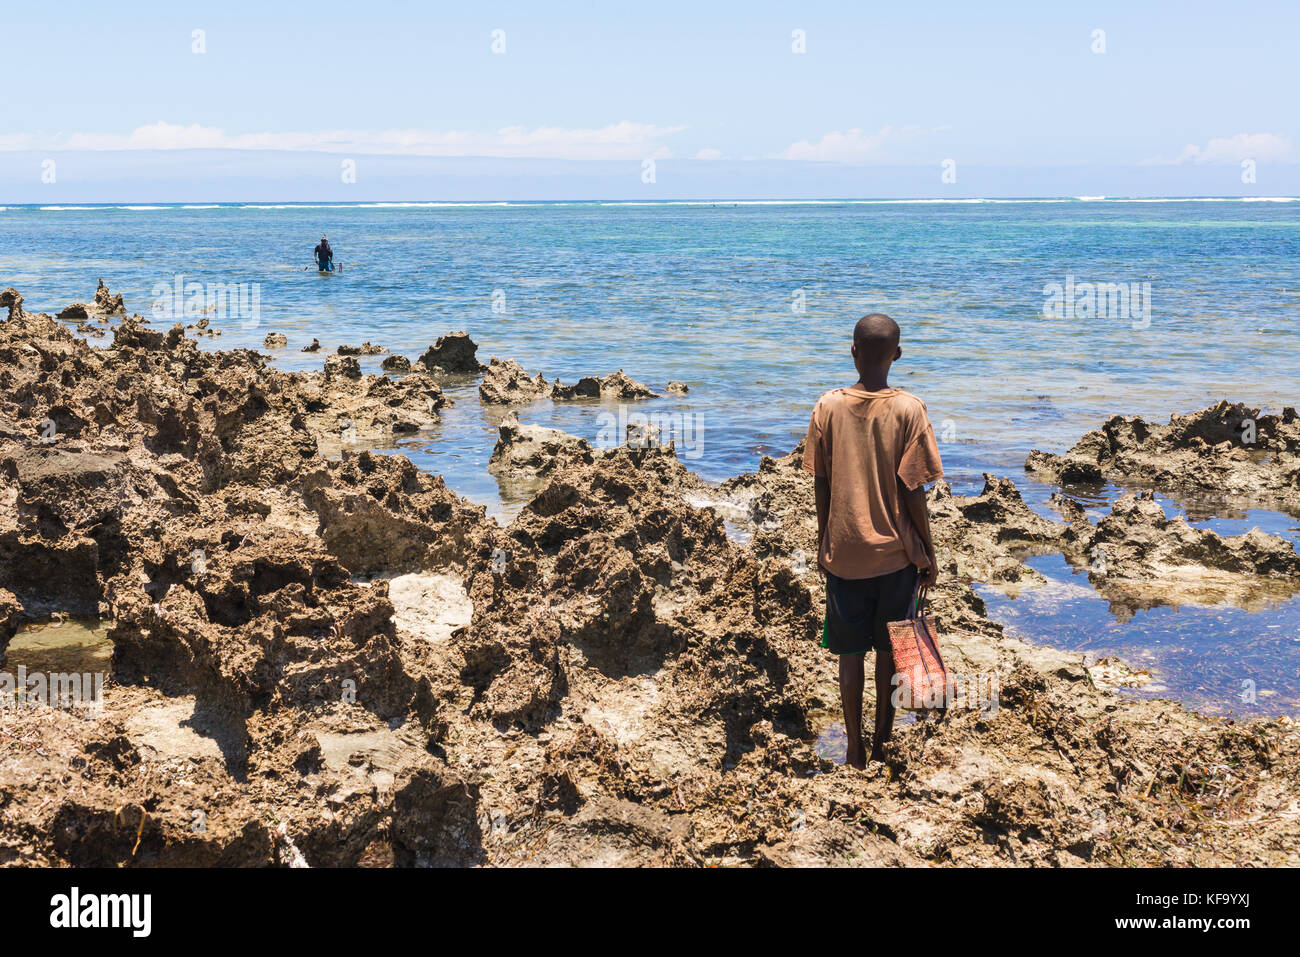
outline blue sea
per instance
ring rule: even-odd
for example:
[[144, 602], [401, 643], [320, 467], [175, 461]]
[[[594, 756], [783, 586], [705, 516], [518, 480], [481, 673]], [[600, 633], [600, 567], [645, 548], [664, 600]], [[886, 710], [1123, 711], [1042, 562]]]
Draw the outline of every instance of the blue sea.
[[[890, 380], [926, 399], [954, 490], [979, 491], [983, 471], [1012, 477], [1040, 509], [1054, 488], [1028, 480], [1021, 469], [1029, 449], [1062, 450], [1114, 413], [1139, 414], [1159, 420], [1229, 397], [1276, 411], [1300, 400], [1300, 201], [1069, 199], [1030, 200], [584, 203], [228, 204], [9, 207], [0, 209], [0, 286], [18, 286], [29, 310], [57, 311], [72, 301], [89, 301], [99, 277], [147, 317], [158, 286], [183, 282], [257, 284], [260, 312], [256, 319], [213, 320], [222, 337], [201, 341], [202, 348], [258, 347], [271, 330], [289, 337], [274, 361], [285, 369], [318, 368], [337, 345], [371, 341], [414, 359], [443, 333], [464, 329], [480, 344], [480, 360], [497, 355], [566, 382], [621, 369], [660, 392], [670, 379], [686, 382], [691, 392], [637, 405], [688, 424], [681, 451], [688, 467], [714, 482], [756, 468], [761, 454], [785, 454], [799, 441], [818, 394], [856, 379], [848, 352], [852, 323], [865, 312], [888, 312], [903, 326], [902, 356]], [[1178, 663], [1161, 681], [1175, 694], [1212, 711], [1300, 711], [1300, 601], [1276, 609], [1223, 619], [1223, 610], [1177, 609], [1177, 643], [1211, 654], [1228, 669], [1208, 691]], [[521, 499], [485, 472], [500, 415], [479, 406], [473, 380], [449, 388], [453, 400], [438, 431], [400, 442], [400, 450], [499, 517], [517, 511]], [[1048, 616], [984, 590], [992, 613], [1030, 641], [1133, 654], [1145, 662], [1163, 618], [1145, 613], [1124, 622], [1065, 588], [1077, 604]], [[1167, 509], [1228, 534], [1254, 526], [1300, 541], [1296, 518], [1232, 502], [1165, 501]], [[595, 440], [615, 409], [603, 406], [541, 402], [519, 416]], [[1052, 285], [1078, 290], [1090, 283], [1122, 284], [1135, 293], [1130, 310], [1052, 309]], [[1275, 691], [1252, 705], [1234, 697], [1242, 669], [1233, 647], [1251, 647], [1252, 673]], [[312, 264], [312, 248], [327, 233], [343, 271], [321, 276]], [[1040, 569], [1055, 581], [1080, 580], [1048, 562]], [[1091, 504], [1102, 509], [1120, 490], [1107, 488]], [[314, 355], [298, 351], [314, 337], [325, 348]], [[362, 359], [363, 370], [378, 371], [382, 357]]]

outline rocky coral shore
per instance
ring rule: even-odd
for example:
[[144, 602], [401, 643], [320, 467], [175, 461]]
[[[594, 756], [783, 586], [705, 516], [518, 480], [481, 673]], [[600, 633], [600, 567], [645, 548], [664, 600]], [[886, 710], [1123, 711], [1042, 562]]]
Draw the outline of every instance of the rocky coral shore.
[[[1220, 541], [1159, 518], [1136, 496], [1096, 525], [1068, 504], [1059, 523], [1033, 513], [1009, 480], [989, 476], [979, 496], [958, 496], [942, 483], [930, 495], [943, 576], [935, 602], [951, 667], [997, 695], [900, 728], [885, 763], [859, 773], [823, 757], [815, 743], [838, 707], [833, 669], [817, 643], [824, 599], [814, 557], [811, 481], [794, 453], [713, 488], [659, 446], [595, 450], [561, 433], [503, 422], [493, 468], [526, 473], [539, 489], [504, 528], [401, 456], [335, 450], [340, 431], [379, 435], [430, 424], [445, 404], [437, 374], [485, 374], [484, 402], [556, 388], [498, 360], [485, 370], [459, 335], [441, 339], [407, 376], [362, 376], [353, 356], [330, 356], [322, 373], [282, 373], [251, 351], [200, 352], [182, 328], [154, 332], [138, 317], [120, 317], [104, 347], [93, 347], [50, 316], [27, 314], [13, 289], [0, 293], [11, 314], [0, 333], [0, 654], [23, 621], [54, 613], [109, 620], [112, 666], [99, 708], [0, 707], [0, 863], [98, 865], [349, 865], [1254, 864], [1300, 864], [1300, 738], [1289, 718], [1235, 722], [1203, 718], [1173, 703], [1117, 695], [1077, 656], [1005, 637], [971, 585], [1033, 577], [1023, 557], [1048, 549], [1081, 557], [1108, 548], [1125, 581], [1167, 580], [1166, 569], [1204, 568], [1295, 588], [1298, 569], [1267, 536]], [[1075, 449], [1064, 459], [1129, 472], [1143, 459]], [[1240, 472], [1234, 445], [1207, 440], [1196, 461]], [[1257, 429], [1273, 443], [1288, 443], [1289, 413]], [[1260, 478], [1250, 487], [1285, 494], [1295, 486]], [[744, 545], [728, 536], [725, 518], [751, 532]], [[1282, 446], [1263, 470], [1290, 467]]]

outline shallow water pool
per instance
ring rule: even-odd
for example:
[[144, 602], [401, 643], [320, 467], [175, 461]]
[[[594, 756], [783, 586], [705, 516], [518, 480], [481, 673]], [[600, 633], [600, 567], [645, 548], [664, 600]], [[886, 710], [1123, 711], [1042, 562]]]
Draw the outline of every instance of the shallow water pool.
[[975, 586], [987, 606], [988, 616], [1004, 625], [1009, 634], [1038, 644], [1090, 654], [1095, 660], [1115, 654], [1133, 666], [1151, 671], [1154, 680], [1139, 689], [1123, 689], [1122, 694], [1173, 698], [1204, 713], [1251, 716], [1300, 713], [1300, 673], [1294, 663], [1300, 659], [1300, 595], [1253, 612], [1229, 606], [1188, 605], [1133, 609], [1111, 604], [1089, 585], [1087, 571], [1073, 568], [1060, 553], [1026, 559], [1026, 563], [1046, 576], [1047, 584], [1026, 588], [1013, 597], [990, 585]]

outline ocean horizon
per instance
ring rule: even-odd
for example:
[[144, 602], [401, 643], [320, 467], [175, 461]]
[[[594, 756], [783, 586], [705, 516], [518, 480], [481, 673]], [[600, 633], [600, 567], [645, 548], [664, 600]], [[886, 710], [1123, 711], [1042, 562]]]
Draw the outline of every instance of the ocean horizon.
[[1287, 203], [1300, 201], [1300, 196], [1093, 196], [1072, 196], [978, 197], [868, 197], [812, 198], [796, 197], [757, 199], [741, 198], [633, 200], [623, 199], [476, 200], [334, 201], [306, 201], [276, 202], [272, 200], [161, 202], [68, 203], [64, 204], [18, 203], [0, 205], [0, 209], [38, 209], [48, 211], [67, 211], [105, 209], [137, 210], [245, 208], [250, 209], [336, 208], [482, 207], [578, 206], [701, 206], [732, 205], [738, 206], [951, 204], [962, 205], [1098, 202], [1103, 203], [1193, 203], [1201, 202]]

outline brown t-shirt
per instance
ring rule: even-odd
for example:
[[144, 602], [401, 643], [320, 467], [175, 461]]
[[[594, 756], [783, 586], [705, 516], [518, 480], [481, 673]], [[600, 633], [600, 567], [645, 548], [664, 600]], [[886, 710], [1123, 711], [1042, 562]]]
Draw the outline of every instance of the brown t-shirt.
[[830, 481], [829, 521], [819, 548], [819, 566], [843, 579], [871, 578], [895, 572], [911, 563], [926, 568], [929, 564], [921, 538], [910, 519], [899, 488], [900, 482], [912, 491], [943, 476], [937, 443], [922, 400], [897, 388], [871, 392], [857, 385], [824, 393], [813, 409], [805, 447], [803, 468]]

